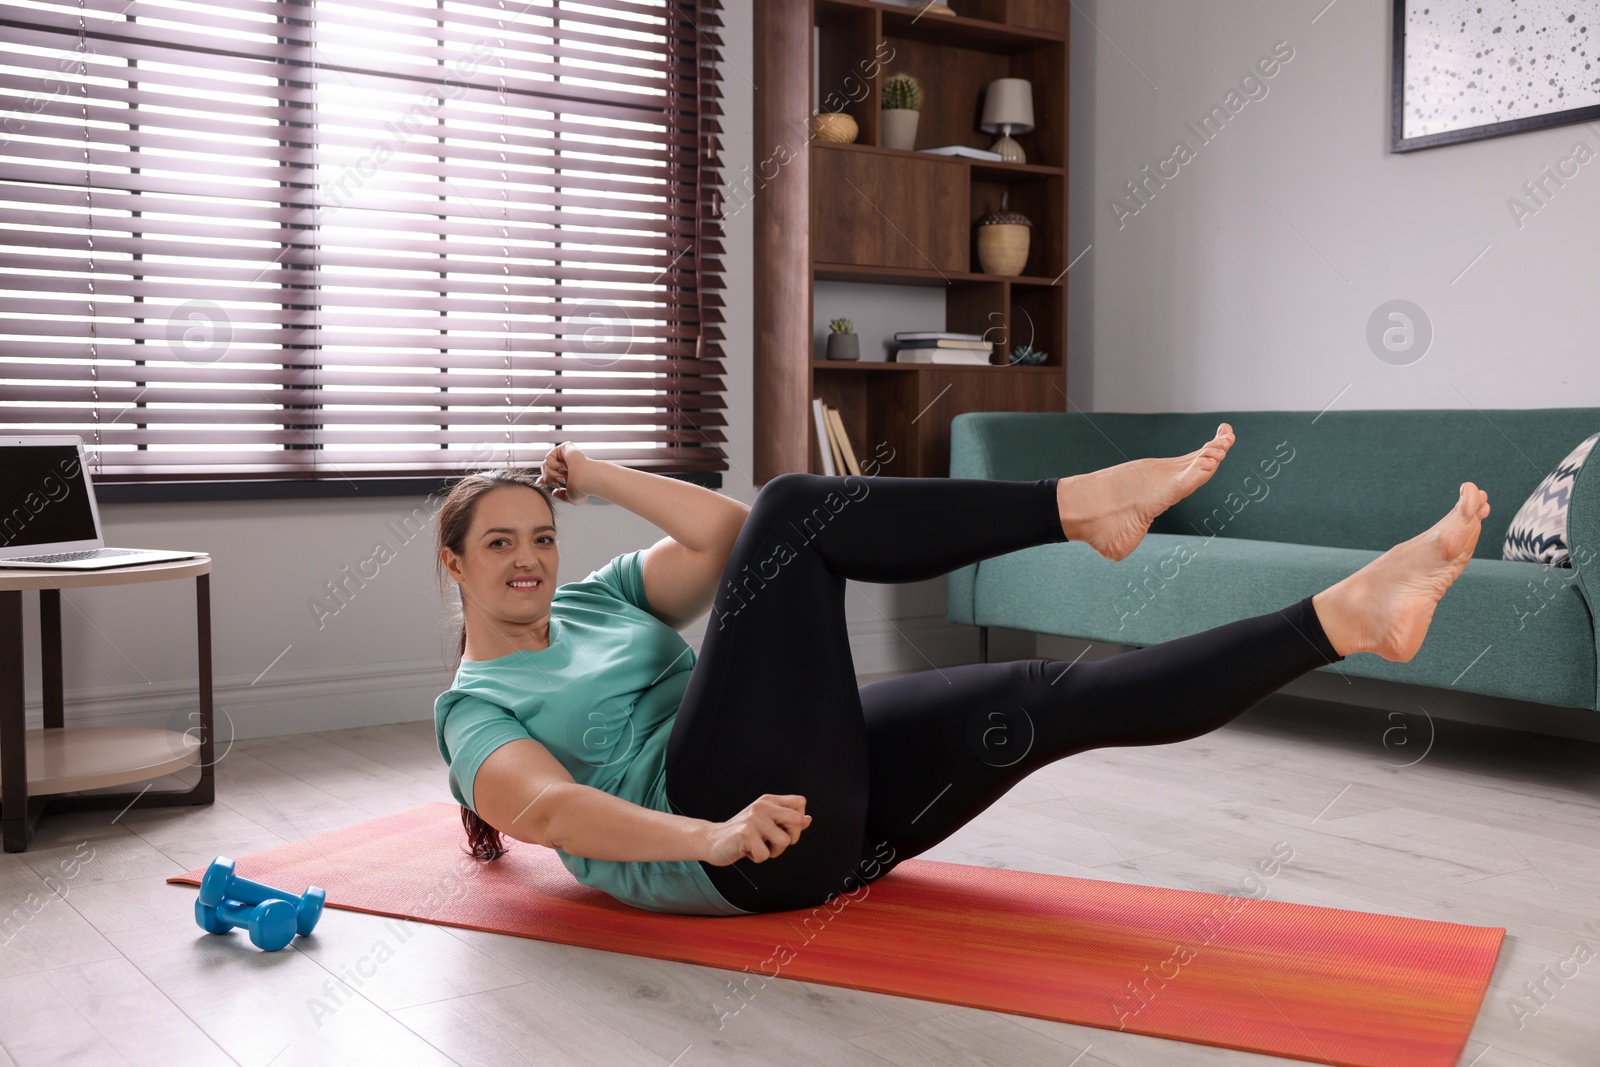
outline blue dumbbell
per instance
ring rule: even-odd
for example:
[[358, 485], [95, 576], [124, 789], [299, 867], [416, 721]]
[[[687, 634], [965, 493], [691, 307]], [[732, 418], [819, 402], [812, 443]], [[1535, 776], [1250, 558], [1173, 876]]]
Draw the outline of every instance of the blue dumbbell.
[[311, 885], [303, 895], [296, 895], [237, 876], [234, 872], [235, 862], [230, 858], [220, 855], [211, 864], [203, 877], [199, 893], [198, 904], [214, 908], [219, 907], [224, 900], [236, 901], [246, 905], [257, 904], [274, 899], [287, 901], [296, 909], [295, 932], [301, 936], [309, 935], [321, 917], [326, 895], [324, 889]]
[[226, 934], [236, 927], [247, 928], [251, 942], [265, 951], [277, 951], [288, 945], [296, 934], [296, 908], [290, 902], [279, 899], [271, 899], [251, 905], [227, 898], [214, 907], [196, 900], [195, 911], [197, 923], [210, 934]]

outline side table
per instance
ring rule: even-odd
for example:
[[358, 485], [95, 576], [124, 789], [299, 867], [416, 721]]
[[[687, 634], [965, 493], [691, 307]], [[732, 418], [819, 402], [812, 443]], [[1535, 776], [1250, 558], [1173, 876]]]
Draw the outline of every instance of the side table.
[[[38, 818], [44, 812], [211, 804], [214, 800], [213, 688], [209, 580], [211, 557], [204, 557], [93, 571], [0, 568], [0, 829], [5, 853], [26, 851]], [[198, 731], [120, 727], [69, 727], [65, 726], [61, 634], [61, 590], [195, 578], [199, 692]], [[43, 729], [27, 730], [25, 724], [23, 592], [38, 591], [43, 693]], [[150, 780], [198, 765], [201, 778], [191, 789], [87, 794], [80, 792]]]

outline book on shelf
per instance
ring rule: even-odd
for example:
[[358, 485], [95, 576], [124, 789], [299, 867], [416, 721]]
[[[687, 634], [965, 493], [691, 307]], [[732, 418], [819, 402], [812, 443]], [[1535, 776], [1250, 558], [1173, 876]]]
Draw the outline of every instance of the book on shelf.
[[838, 432], [838, 425], [835, 419], [836, 412], [830, 406], [824, 405], [824, 415], [827, 426], [829, 441], [835, 472], [839, 475], [848, 474]]
[[832, 476], [838, 473], [835, 466], [831, 425], [826, 416], [825, 407], [820, 398], [813, 398], [812, 405], [818, 445], [821, 456], [824, 475]]
[[991, 365], [989, 352], [933, 348], [908, 349], [903, 347], [896, 352], [896, 362], [905, 363], [967, 365]]
[[862, 471], [842, 423], [842, 418], [837, 410], [822, 402], [820, 398], [813, 398], [812, 407], [824, 474], [829, 476], [851, 474], [860, 475]]
[[935, 349], [958, 350], [989, 352], [993, 350], [993, 343], [986, 341], [975, 341], [951, 339], [938, 339], [934, 340], [902, 341], [897, 343], [898, 349]]
[[835, 435], [835, 443], [842, 455], [841, 470], [846, 474], [861, 475], [861, 469], [842, 422], [842, 417], [837, 409], [827, 407], [826, 411], [830, 419]]
[[983, 334], [937, 331], [902, 331], [894, 334], [894, 339], [898, 342], [914, 341], [943, 340], [982, 341], [987, 340]]
[[950, 156], [962, 157], [988, 161], [1000, 161], [1004, 158], [999, 152], [962, 145], [946, 145], [921, 149], [919, 151]]

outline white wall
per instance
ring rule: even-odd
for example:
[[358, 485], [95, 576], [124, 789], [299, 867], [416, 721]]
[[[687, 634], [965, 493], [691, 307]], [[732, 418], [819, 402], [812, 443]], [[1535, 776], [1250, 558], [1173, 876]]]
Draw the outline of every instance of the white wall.
[[[103, 518], [112, 545], [197, 548], [212, 554], [214, 658], [219, 740], [431, 718], [433, 698], [449, 685], [454, 644], [434, 577], [431, 535], [405, 540], [396, 530], [405, 518], [427, 519], [425, 498], [398, 498], [103, 505]], [[196, 702], [192, 580], [64, 593], [63, 621], [69, 722], [187, 727]], [[975, 659], [975, 631], [944, 622], [944, 581], [902, 586], [849, 585], [847, 611], [857, 668], [863, 673], [917, 669]], [[752, 211], [734, 215], [726, 244], [728, 463], [723, 492], [747, 503], [754, 501], [751, 346]], [[559, 508], [560, 580], [578, 579], [617, 554], [646, 546], [663, 535], [651, 524], [614, 505], [590, 504]], [[747, 0], [731, 0], [725, 12], [725, 174], [731, 177], [751, 166], [751, 8]], [[320, 618], [311, 601], [333, 605], [324, 587], [372, 556], [380, 539], [395, 553], [370, 582], [348, 585], [348, 605]], [[40, 695], [37, 648], [30, 639], [26, 688], [35, 725]], [[31, 593], [26, 602], [26, 630], [37, 635], [37, 617]], [[684, 635], [697, 650], [706, 627], [703, 619]], [[1031, 650], [1031, 639], [1018, 634], [1019, 650]]]
[[[1106, 411], [1321, 409], [1345, 389], [1338, 408], [1600, 406], [1592, 316], [1600, 219], [1600, 161], [1590, 162], [1519, 228], [1506, 202], [1581, 142], [1600, 152], [1600, 133], [1594, 125], [1572, 125], [1402, 154], [1389, 154], [1390, 5], [1363, 0], [1209, 0], [1201, 5], [1161, 0], [1080, 0], [1073, 21], [1072, 252], [1094, 247], [1071, 273], [1071, 396], [1085, 408]], [[1259, 100], [1251, 101], [1133, 216], [1118, 222], [1109, 201], [1172, 152], [1174, 142], [1280, 40], [1294, 50]], [[1425, 358], [1408, 367], [1377, 360], [1364, 339], [1368, 317], [1381, 303], [1398, 298], [1416, 302], [1432, 321], [1436, 336]]]

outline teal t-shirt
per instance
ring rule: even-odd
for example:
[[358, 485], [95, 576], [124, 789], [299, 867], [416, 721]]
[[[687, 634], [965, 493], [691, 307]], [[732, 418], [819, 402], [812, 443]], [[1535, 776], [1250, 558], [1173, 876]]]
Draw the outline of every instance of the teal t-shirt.
[[[642, 549], [616, 557], [580, 581], [559, 585], [552, 596], [549, 648], [518, 652], [487, 661], [462, 661], [451, 688], [435, 700], [436, 735], [440, 750], [449, 765], [449, 788], [461, 804], [473, 809], [473, 783], [480, 766], [493, 750], [511, 741], [530, 737], [544, 745], [578, 782], [656, 811], [672, 812], [665, 793], [665, 749], [696, 655], [680, 634], [650, 613], [642, 584]], [[598, 888], [625, 903], [648, 910], [686, 914], [739, 915], [750, 913], [732, 905], [715, 890], [699, 861], [625, 862], [578, 857], [556, 848], [563, 863], [580, 883]]]

